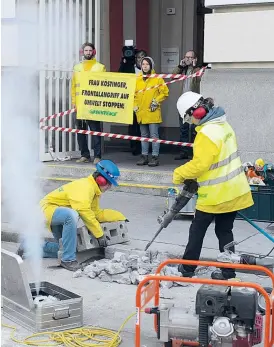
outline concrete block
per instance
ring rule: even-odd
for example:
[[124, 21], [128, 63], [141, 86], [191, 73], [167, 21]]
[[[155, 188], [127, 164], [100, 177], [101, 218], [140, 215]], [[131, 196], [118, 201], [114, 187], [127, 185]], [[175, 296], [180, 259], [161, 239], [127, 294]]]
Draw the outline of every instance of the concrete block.
[[127, 267], [124, 266], [120, 263], [109, 263], [106, 267], [105, 269], [106, 273], [110, 274], [111, 275], [122, 274], [126, 272], [127, 272]]
[[[102, 229], [106, 237], [108, 246], [124, 243], [129, 241], [128, 231], [127, 226], [125, 221], [119, 221], [121, 222], [101, 223]], [[98, 240], [90, 233], [81, 219], [79, 219], [77, 230], [77, 251], [79, 252], [84, 251], [88, 249], [99, 248]]]
[[104, 271], [109, 264], [110, 264], [110, 260], [102, 259], [103, 260], [95, 261], [91, 264], [87, 266], [84, 270], [85, 273], [94, 272], [96, 275], [97, 276], [103, 271]]
[[128, 233], [127, 224], [125, 221], [118, 221], [120, 222], [102, 223], [101, 222], [101, 226], [105, 236], [106, 236], [107, 241], [107, 245], [110, 246], [115, 244], [119, 244], [124, 243], [129, 241], [129, 237]]
[[112, 275], [112, 281], [120, 284], [125, 284], [129, 285], [131, 284], [131, 280], [129, 272], [124, 273], [120, 274]]
[[126, 261], [127, 259], [126, 255], [124, 253], [120, 252], [116, 252], [115, 251], [114, 256], [112, 260], [112, 262], [117, 262], [117, 263]]
[[132, 256], [130, 256], [124, 263], [124, 264], [127, 268], [131, 268], [133, 270], [137, 270], [138, 268], [138, 256], [134, 255]]

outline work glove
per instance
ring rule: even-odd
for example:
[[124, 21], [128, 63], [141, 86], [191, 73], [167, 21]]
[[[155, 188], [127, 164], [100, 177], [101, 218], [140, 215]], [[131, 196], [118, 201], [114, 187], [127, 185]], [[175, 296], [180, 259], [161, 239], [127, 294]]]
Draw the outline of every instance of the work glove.
[[101, 237], [97, 238], [97, 239], [99, 246], [104, 248], [107, 247], [107, 241], [105, 235], [104, 235]]
[[138, 110], [138, 106], [135, 106], [133, 109], [133, 110], [135, 114]]
[[159, 106], [158, 102], [154, 99], [153, 100], [151, 103], [150, 107], [150, 111], [152, 112], [156, 111], [156, 110]]

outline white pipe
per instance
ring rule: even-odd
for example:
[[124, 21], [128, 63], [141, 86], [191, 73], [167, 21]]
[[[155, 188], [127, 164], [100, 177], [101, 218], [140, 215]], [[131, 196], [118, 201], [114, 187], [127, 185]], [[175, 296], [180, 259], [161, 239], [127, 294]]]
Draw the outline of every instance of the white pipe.
[[[61, 43], [61, 51], [60, 53], [62, 57], [62, 62], [63, 70], [67, 70], [66, 69], [68, 60], [67, 57], [67, 41], [68, 43], [67, 37], [68, 39], [67, 30], [67, 13], [66, 0], [62, 0], [62, 10], [61, 14], [62, 18]], [[65, 71], [61, 73], [62, 78], [61, 83], [61, 89], [62, 107], [62, 111], [63, 111], [67, 110], [66, 105], [66, 101], [67, 97], [66, 92], [67, 75]], [[62, 134], [62, 152], [66, 152], [66, 134]], [[61, 117], [61, 126], [64, 127], [66, 126], [66, 119], [65, 117]]]
[[[55, 1], [55, 7], [54, 12], [55, 16], [54, 35], [55, 50], [54, 63], [55, 70], [54, 79], [54, 84], [55, 88], [54, 92], [55, 108], [54, 113], [59, 113], [60, 111], [59, 103], [60, 101], [60, 69], [61, 65], [60, 48], [60, 39], [62, 38], [60, 34], [61, 25], [60, 20], [60, 3], [59, 1]], [[55, 133], [58, 133], [54, 131], [55, 135], [55, 153], [59, 153], [60, 151], [60, 147], [59, 143], [60, 135]], [[58, 126], [60, 125], [60, 119], [56, 119], [55, 121], [55, 125]], [[63, 136], [62, 134], [61, 137]]]
[[93, 26], [93, 0], [89, 0], [88, 3], [89, 10], [88, 19], [88, 24], [89, 22], [88, 29], [88, 41], [92, 43], [94, 43], [93, 38], [93, 30], [92, 32]]
[[[71, 70], [72, 71], [74, 63], [74, 56], [73, 51], [74, 53], [73, 39], [74, 35], [73, 34], [73, 25], [74, 21], [73, 14], [73, 0], [69, 0], [69, 7], [68, 24], [69, 28], [68, 33], [69, 42], [68, 49], [68, 53], [70, 58], [69, 61], [69, 70]], [[72, 151], [72, 135], [70, 132], [69, 137], [69, 151]], [[71, 115], [69, 118], [69, 125], [70, 127], [72, 123], [71, 120]], [[69, 104], [71, 110], [71, 97], [68, 99], [70, 99]], [[70, 76], [69, 72], [68, 75], [69, 76]], [[69, 92], [70, 94], [70, 89]]]
[[81, 46], [79, 40], [80, 42], [80, 9], [79, 0], [75, 0], [75, 62], [76, 64], [79, 60], [79, 54], [80, 48]]
[[[45, 116], [45, 73], [44, 69], [45, 61], [44, 62], [45, 56], [45, 45], [43, 40], [41, 40], [39, 46], [39, 102], [39, 119], [44, 118]], [[40, 0], [39, 5], [39, 36], [44, 38], [45, 32], [45, 0]], [[45, 130], [39, 130], [39, 158], [41, 161], [45, 160], [46, 147], [45, 146]]]
[[100, 21], [101, 11], [100, 4], [100, 0], [95, 0], [95, 38], [96, 56], [97, 60], [100, 61]]
[[[47, 71], [47, 76], [46, 76], [48, 84], [48, 97], [47, 101], [48, 101], [47, 109], [47, 113], [48, 115], [52, 115], [53, 113], [53, 87], [53, 72], [54, 71], [51, 70]], [[48, 135], [48, 145], [50, 148], [53, 144], [52, 141], [54, 136], [54, 132], [52, 132], [52, 133]], [[48, 121], [48, 123], [51, 127], [53, 125], [53, 121], [52, 119]]]
[[82, 23], [81, 21], [82, 27], [81, 42], [83, 43], [87, 41], [86, 36], [87, 36], [86, 33], [86, 0], [82, 0]]
[[47, 61], [49, 69], [53, 70], [53, 20], [52, 22], [53, 14], [53, 7], [52, 0], [49, 0], [48, 3], [48, 35], [49, 39], [48, 44], [48, 61]]

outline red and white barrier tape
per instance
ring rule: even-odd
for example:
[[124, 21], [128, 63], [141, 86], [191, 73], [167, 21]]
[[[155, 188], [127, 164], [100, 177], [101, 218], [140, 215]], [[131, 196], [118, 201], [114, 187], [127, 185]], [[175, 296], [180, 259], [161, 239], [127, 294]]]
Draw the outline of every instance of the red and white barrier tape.
[[[161, 86], [167, 85], [180, 81], [185, 80], [191, 78], [199, 77], [203, 75], [206, 68], [207, 67], [204, 67], [195, 73], [191, 75], [178, 75], [182, 77], [180, 77], [175, 79], [171, 81], [170, 81], [147, 88], [137, 91], [136, 94], [143, 92], [160, 87]], [[158, 75], [148, 75], [154, 77]], [[170, 75], [173, 76], [178, 76], [176, 75]], [[162, 75], [159, 75], [157, 76], [159, 77]]]
[[72, 114], [70, 113], [76, 112], [76, 108], [75, 108], [62, 112], [55, 114], [52, 115], [41, 119], [40, 120], [39, 122], [42, 123], [48, 120], [53, 119], [67, 115]]
[[105, 137], [112, 138], [127, 140], [133, 140], [143, 142], [150, 142], [162, 144], [173, 145], [187, 147], [193, 147], [193, 143], [180, 142], [174, 141], [164, 140], [149, 138], [139, 137], [126, 135], [109, 133], [103, 132], [99, 132], [87, 130], [74, 129], [70, 128], [59, 127], [49, 126], [40, 126], [40, 129], [44, 130], [55, 131], [72, 133], [76, 133], [90, 135]]
[[[184, 74], [149, 74], [147, 75], [143, 75], [143, 77], [150, 78], [161, 78], [166, 79], [171, 78], [175, 78], [177, 79], [183, 76], [187, 76]], [[196, 73], [200, 73], [203, 69], [203, 73], [207, 67], [207, 66], [202, 68]], [[192, 75], [188, 75], [187, 78], [191, 78], [192, 76], [197, 77], [193, 75], [196, 75], [194, 74]]]

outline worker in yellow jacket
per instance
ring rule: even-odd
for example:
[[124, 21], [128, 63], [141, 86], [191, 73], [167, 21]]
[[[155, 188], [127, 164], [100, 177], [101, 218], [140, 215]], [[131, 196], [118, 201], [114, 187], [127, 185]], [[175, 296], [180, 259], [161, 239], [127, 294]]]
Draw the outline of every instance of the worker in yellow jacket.
[[[226, 120], [225, 111], [220, 107], [214, 107], [214, 101], [210, 98], [204, 99], [202, 95], [192, 92], [186, 92], [178, 99], [177, 108], [184, 122], [196, 125], [196, 130], [197, 134], [194, 143], [194, 156], [192, 160], [174, 170], [173, 179], [174, 184], [181, 184], [187, 179], [197, 179], [199, 185], [197, 202], [195, 215], [189, 230], [189, 240], [184, 253], [183, 259], [194, 260], [199, 260], [204, 238], [207, 230], [212, 221], [215, 220], [215, 232], [218, 239], [220, 252], [223, 252], [226, 245], [233, 241], [233, 224], [236, 217], [237, 211], [247, 208], [253, 205], [253, 201], [250, 188], [243, 170], [241, 160], [239, 156], [236, 138], [235, 134], [232, 128]], [[234, 269], [224, 269], [221, 271], [218, 270], [212, 273], [212, 278], [217, 279], [227, 279], [236, 277]], [[192, 277], [196, 267], [190, 266], [180, 265], [178, 269], [184, 277]], [[234, 246], [229, 248], [234, 253]]]
[[[94, 44], [87, 42], [82, 45], [83, 57], [83, 61], [75, 65], [73, 69], [73, 74], [71, 86], [71, 98], [72, 108], [77, 108], [78, 97], [79, 89], [79, 82], [80, 72], [105, 72], [106, 70], [105, 66], [97, 61], [95, 57], [96, 51]], [[77, 134], [77, 138], [79, 147], [81, 152], [81, 158], [76, 162], [82, 163], [86, 163], [90, 161], [90, 153], [88, 148], [87, 135], [81, 134]], [[102, 132], [102, 127], [100, 121], [88, 120], [89, 121], [77, 119], [77, 125], [78, 129], [85, 130], [90, 129], [91, 131], [95, 131]], [[101, 136], [94, 136], [93, 140], [94, 150], [94, 159], [93, 163], [96, 164], [100, 161], [101, 157]]]
[[[168, 87], [164, 84], [164, 80], [161, 78], [151, 78], [143, 77], [143, 74], [151, 74], [155, 73], [154, 68], [154, 60], [150, 57], [143, 57], [141, 64], [142, 72], [138, 75], [136, 83], [136, 90], [134, 104], [134, 111], [137, 117], [137, 121], [140, 125], [140, 129], [142, 137], [159, 139], [159, 127], [162, 122], [161, 109], [161, 103], [168, 97], [169, 93]], [[136, 164], [140, 166], [147, 165], [151, 167], [159, 166], [159, 154], [160, 144], [156, 143], [152, 143], [152, 157], [150, 162], [148, 158], [149, 150], [149, 142], [141, 142], [142, 150], [142, 154], [141, 158]], [[141, 93], [142, 90], [149, 88], [152, 88]]]
[[[70, 271], [75, 271], [80, 267], [76, 259], [77, 233], [77, 224], [79, 217], [81, 218], [90, 232], [97, 238], [98, 242], [101, 247], [106, 247], [106, 240], [102, 229], [100, 223], [126, 220], [126, 217], [121, 213], [117, 211], [106, 209], [104, 210], [100, 209], [99, 202], [102, 193], [106, 192], [112, 185], [117, 186], [118, 184], [117, 180], [120, 175], [118, 167], [111, 160], [103, 160], [97, 163], [95, 173], [86, 178], [78, 179], [70, 183], [64, 185], [45, 196], [40, 203], [45, 216], [48, 227], [52, 232], [54, 237], [59, 244], [59, 238], [62, 238], [63, 250], [63, 255], [61, 261], [61, 266]], [[46, 251], [44, 246], [44, 252]]]

